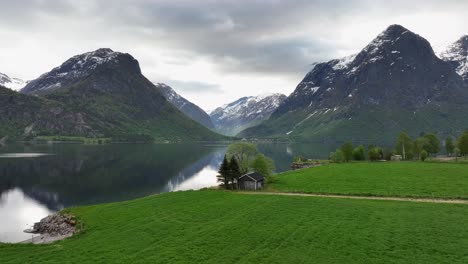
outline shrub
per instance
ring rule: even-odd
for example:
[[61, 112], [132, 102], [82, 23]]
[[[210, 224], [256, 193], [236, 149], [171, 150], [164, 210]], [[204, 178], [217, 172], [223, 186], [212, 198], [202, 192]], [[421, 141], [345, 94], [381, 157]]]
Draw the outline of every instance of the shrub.
[[420, 156], [420, 160], [424, 162], [426, 159], [428, 155], [428, 152], [424, 150], [422, 152], [421, 150]]

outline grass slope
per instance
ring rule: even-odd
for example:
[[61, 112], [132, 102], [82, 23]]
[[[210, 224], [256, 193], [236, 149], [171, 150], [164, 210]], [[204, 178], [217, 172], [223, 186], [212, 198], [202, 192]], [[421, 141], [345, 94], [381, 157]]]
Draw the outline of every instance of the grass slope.
[[343, 194], [366, 195], [391, 196], [431, 197], [448, 198], [461, 198], [468, 199], [468, 166], [464, 164], [436, 163], [408, 162], [391, 162], [371, 163], [363, 162], [361, 163], [337, 164], [326, 164], [319, 167], [287, 172], [277, 175], [269, 188], [274, 191], [291, 192], [318, 193]]
[[467, 105], [450, 105], [442, 104], [438, 106], [428, 105], [415, 112], [404, 110], [392, 105], [378, 107], [368, 106], [364, 109], [342, 108], [328, 110], [326, 109], [311, 111], [307, 109], [289, 112], [279, 116], [273, 116], [268, 120], [259, 125], [246, 129], [238, 134], [242, 137], [268, 137], [289, 138], [298, 142], [315, 141], [336, 141], [340, 142], [352, 140], [377, 144], [393, 144], [396, 136], [403, 130], [413, 137], [417, 137], [422, 133], [436, 133], [441, 139], [450, 136], [457, 136], [463, 131], [468, 129], [468, 120], [462, 116], [468, 111]]
[[69, 209], [85, 223], [85, 231], [70, 239], [49, 245], [0, 244], [0, 263], [244, 263], [467, 263], [468, 227], [464, 222], [468, 214], [468, 206], [412, 203], [408, 202], [373, 201], [320, 198], [246, 195], [216, 191], [169, 193], [126, 202]]

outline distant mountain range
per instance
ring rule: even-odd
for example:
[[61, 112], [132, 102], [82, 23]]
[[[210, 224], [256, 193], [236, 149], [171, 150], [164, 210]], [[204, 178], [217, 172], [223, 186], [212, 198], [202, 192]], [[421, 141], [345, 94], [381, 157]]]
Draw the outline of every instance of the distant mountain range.
[[440, 136], [457, 135], [463, 130], [468, 129], [468, 120], [464, 116], [468, 111], [468, 86], [466, 81], [467, 53], [466, 36], [452, 45], [438, 58], [427, 40], [399, 25], [392, 25], [373, 40], [358, 54], [313, 65], [312, 69], [299, 84], [294, 91], [272, 114], [268, 120], [259, 125], [242, 131], [239, 135], [246, 137], [264, 137], [269, 136], [289, 138], [300, 141], [342, 141], [347, 140], [381, 142], [391, 142], [400, 131], [405, 130], [414, 136], [424, 132], [432, 132]]
[[142, 75], [138, 61], [130, 55], [125, 53], [115, 52], [110, 49], [100, 49], [95, 51], [86, 53], [72, 57], [61, 65], [31, 81], [22, 89], [21, 94], [1, 89], [3, 102], [0, 106], [1, 119], [0, 128], [0, 138], [6, 135], [16, 138], [27, 138], [39, 135], [61, 135], [99, 137], [109, 137], [127, 140], [186, 141], [226, 139], [187, 117], [169, 102], [165, 98], [162, 91]]
[[169, 86], [162, 83], [158, 83], [154, 85], [160, 89], [160, 90], [167, 100], [171, 103], [187, 116], [208, 128], [214, 129], [214, 126], [209, 115], [203, 110], [199, 107], [193, 103], [189, 101], [177, 93]]
[[254, 126], [268, 119], [275, 109], [283, 103], [286, 98], [284, 94], [266, 94], [257, 96], [243, 97], [233, 102], [217, 108], [210, 113], [210, 116], [218, 132], [228, 135], [235, 135], [244, 129]]
[[19, 78], [12, 78], [5, 74], [1, 73], [0, 74], [0, 86], [1, 86], [17, 91], [24, 87], [28, 82], [23, 80]]

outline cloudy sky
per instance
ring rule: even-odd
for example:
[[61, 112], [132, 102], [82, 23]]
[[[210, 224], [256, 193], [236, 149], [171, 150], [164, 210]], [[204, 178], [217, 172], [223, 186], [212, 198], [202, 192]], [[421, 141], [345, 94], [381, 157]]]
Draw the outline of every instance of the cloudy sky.
[[44, 0], [0, 0], [0, 71], [14, 77], [32, 79], [60, 64], [71, 56], [104, 47], [132, 54], [140, 62], [143, 73], [151, 81], [168, 83], [179, 93], [208, 111], [243, 96], [260, 94], [268, 92], [280, 92], [289, 95], [310, 68], [310, 64], [356, 53], [390, 24], [400, 24], [428, 39], [434, 46], [439, 47], [468, 34], [468, 1], [462, 0], [355, 0], [217, 0]]

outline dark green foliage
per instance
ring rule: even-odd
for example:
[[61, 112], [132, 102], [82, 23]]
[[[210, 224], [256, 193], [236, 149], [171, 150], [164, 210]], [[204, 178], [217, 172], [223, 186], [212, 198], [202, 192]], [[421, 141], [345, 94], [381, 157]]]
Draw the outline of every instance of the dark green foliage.
[[458, 148], [460, 152], [460, 154], [464, 156], [467, 155], [468, 155], [468, 131], [464, 131], [460, 136], [457, 142], [458, 142]]
[[424, 150], [426, 150], [426, 153], [430, 143], [429, 140], [429, 139], [423, 136], [418, 138], [413, 142], [413, 152], [419, 154]]
[[453, 138], [451, 137], [447, 137], [449, 138], [446, 138], [445, 142], [445, 146], [447, 154], [447, 155], [451, 156], [450, 155], [454, 154], [455, 146], [454, 141], [453, 143]]
[[225, 155], [218, 171], [217, 179], [225, 189], [227, 189], [229, 184], [229, 176], [230, 170], [229, 163], [227, 159], [226, 155]]
[[423, 137], [427, 139], [428, 143], [425, 147], [424, 151], [425, 150], [430, 154], [437, 154], [439, 151], [439, 147], [440, 143], [436, 135], [432, 134], [427, 134], [423, 136]]
[[420, 156], [420, 160], [424, 162], [427, 158], [428, 156], [428, 152], [426, 150], [422, 150], [424, 151], [421, 151]]
[[361, 145], [357, 147], [353, 150], [353, 159], [359, 161], [365, 160], [365, 154], [364, 147]]
[[240, 176], [242, 175], [239, 164], [235, 157], [233, 156], [232, 156], [229, 162], [228, 169], [228, 179], [231, 184], [232, 189], [234, 189], [238, 186], [235, 186]]
[[344, 161], [347, 162], [351, 161], [353, 157], [353, 146], [352, 142], [346, 142], [341, 146], [341, 150], [343, 154]]

